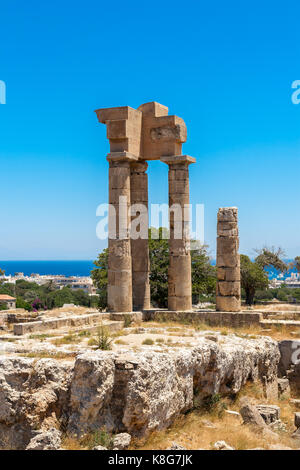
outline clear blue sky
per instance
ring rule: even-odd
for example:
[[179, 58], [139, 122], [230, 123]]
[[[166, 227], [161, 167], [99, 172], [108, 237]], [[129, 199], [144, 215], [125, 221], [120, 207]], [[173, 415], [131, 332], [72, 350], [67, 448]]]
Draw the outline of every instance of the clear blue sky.
[[[150, 1], [83, 1], [53, 0], [49, 2], [11, 0], [0, 4], [0, 78], [7, 84], [7, 105], [0, 105], [0, 158], [1, 162], [0, 259], [93, 259], [105, 245], [96, 238], [96, 206], [107, 201], [108, 165], [105, 158], [108, 151], [105, 126], [98, 125], [94, 109], [123, 105], [137, 107], [143, 102], [156, 101], [168, 106], [171, 113], [184, 118], [188, 128], [188, 139], [183, 152], [198, 158], [190, 170], [191, 203], [205, 203], [205, 238], [213, 253], [215, 247], [216, 215], [219, 206], [235, 205], [239, 207], [240, 221], [241, 252], [251, 254], [253, 248], [265, 245], [281, 245], [290, 257], [300, 254], [299, 182], [300, 168], [300, 106], [291, 103], [291, 83], [300, 78], [300, 1], [281, 2], [267, 1]], [[150, 202], [167, 202], [167, 166], [158, 162], [149, 166]]]

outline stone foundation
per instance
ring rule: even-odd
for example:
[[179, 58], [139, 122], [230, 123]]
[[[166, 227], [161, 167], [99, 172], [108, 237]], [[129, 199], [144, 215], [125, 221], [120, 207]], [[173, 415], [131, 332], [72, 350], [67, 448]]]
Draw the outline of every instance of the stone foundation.
[[41, 332], [53, 329], [57, 329], [61, 328], [70, 327], [70, 328], [84, 326], [99, 324], [104, 320], [109, 320], [109, 314], [105, 313], [94, 313], [96, 314], [82, 315], [72, 316], [61, 318], [55, 318], [46, 320], [31, 322], [14, 324], [14, 335], [22, 335], [35, 332]]
[[210, 326], [216, 326], [240, 327], [256, 325], [260, 325], [262, 321], [262, 314], [259, 312], [217, 312], [209, 310], [207, 311], [175, 311], [151, 310], [142, 314], [145, 321], [165, 321], [187, 323], [195, 324], [204, 323]]

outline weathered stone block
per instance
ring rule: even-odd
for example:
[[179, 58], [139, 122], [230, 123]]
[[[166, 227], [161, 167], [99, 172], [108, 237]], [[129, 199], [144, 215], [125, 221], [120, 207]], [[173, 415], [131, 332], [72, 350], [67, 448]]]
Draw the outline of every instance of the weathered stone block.
[[278, 406], [274, 405], [257, 405], [256, 407], [259, 413], [267, 425], [274, 423], [279, 420], [280, 420], [280, 409]]
[[289, 397], [290, 395], [290, 385], [289, 380], [284, 378], [280, 378], [279, 380], [278, 378], [278, 390], [279, 396]]
[[237, 222], [238, 218], [238, 209], [235, 207], [229, 207], [227, 208], [220, 208], [218, 214], [218, 221], [229, 222]]
[[223, 253], [225, 254], [217, 254], [217, 267], [222, 267], [227, 268], [225, 267], [232, 268], [237, 267], [238, 263], [238, 260], [236, 255], [232, 254], [227, 254]]
[[226, 282], [218, 282], [218, 289], [219, 295], [226, 296], [234, 296], [239, 297], [240, 295], [240, 282], [230, 282], [224, 281]]
[[225, 296], [221, 296], [217, 295], [216, 300], [216, 310], [218, 311], [231, 312], [239, 312], [241, 308], [240, 299], [232, 296], [233, 297]]
[[236, 256], [237, 255], [238, 247], [238, 241], [237, 237], [218, 237], [217, 243], [218, 247], [218, 254], [221, 255], [232, 255]]
[[300, 412], [296, 412], [294, 416], [294, 423], [297, 429], [300, 428]]

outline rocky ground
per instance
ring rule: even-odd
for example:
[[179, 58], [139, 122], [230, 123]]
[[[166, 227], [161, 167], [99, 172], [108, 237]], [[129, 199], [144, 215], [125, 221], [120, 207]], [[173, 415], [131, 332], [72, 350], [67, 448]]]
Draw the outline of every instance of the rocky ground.
[[[258, 445], [268, 448], [284, 441], [286, 447], [299, 448], [298, 434], [291, 438], [299, 423], [299, 418], [293, 418], [298, 405], [291, 403], [288, 373], [292, 379], [290, 362], [291, 344], [282, 348], [276, 339], [240, 330], [234, 333], [228, 329], [206, 328], [201, 325], [159, 324], [149, 323], [133, 324], [125, 323], [122, 329], [109, 335], [104, 327], [101, 337], [95, 328], [63, 329], [15, 337], [10, 331], [2, 331], [0, 338], [0, 447], [7, 449], [97, 448], [167, 448], [173, 445], [188, 448], [252, 448]], [[255, 385], [260, 394], [259, 398], [249, 395], [245, 403], [240, 402], [240, 395], [250, 384]], [[273, 409], [273, 418], [266, 418], [266, 413], [256, 408], [258, 404], [283, 407], [283, 415]], [[99, 350], [99, 340], [105, 343], [107, 351]], [[293, 399], [297, 398], [298, 385], [292, 389]], [[232, 439], [233, 435], [242, 436], [239, 441]], [[198, 435], [204, 420], [203, 431]], [[207, 427], [205, 421], [213, 424]], [[255, 439], [258, 434], [262, 439]]]

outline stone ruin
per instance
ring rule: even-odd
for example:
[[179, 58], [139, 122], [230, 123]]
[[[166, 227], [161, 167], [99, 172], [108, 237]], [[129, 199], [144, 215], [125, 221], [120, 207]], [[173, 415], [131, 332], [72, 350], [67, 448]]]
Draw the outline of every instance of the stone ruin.
[[[168, 115], [168, 108], [156, 102], [142, 104], [137, 110], [130, 107], [105, 108], [96, 110], [99, 122], [107, 125], [107, 134], [110, 144], [110, 153], [106, 156], [109, 163], [109, 223], [108, 246], [109, 255], [108, 266], [108, 309], [113, 312], [145, 311], [150, 309], [149, 258], [148, 235], [135, 239], [130, 236], [130, 208], [134, 205], [146, 206], [148, 218], [148, 189], [147, 160], [160, 160], [169, 166], [169, 226], [170, 224], [168, 287], [168, 310], [173, 311], [192, 311], [192, 293], [190, 243], [188, 231], [189, 221], [189, 165], [195, 162], [195, 158], [182, 154], [182, 145], [186, 140], [186, 125], [180, 117]], [[233, 208], [224, 208], [219, 210], [218, 221], [218, 248], [217, 265], [218, 269], [217, 310], [232, 312], [240, 310], [240, 283], [238, 245], [237, 210]], [[181, 237], [176, 236], [174, 228], [180, 219]], [[177, 214], [171, 208], [175, 206], [180, 209]], [[116, 219], [112, 220], [112, 212], [116, 215]]]
[[241, 310], [241, 294], [240, 257], [238, 251], [239, 247], [238, 224], [238, 209], [234, 207], [220, 208], [218, 212], [217, 233], [217, 281], [216, 304], [216, 311], [222, 311], [233, 312]]
[[146, 310], [150, 308], [149, 264], [148, 238], [133, 239], [129, 236], [130, 208], [132, 204], [142, 204], [148, 208], [148, 193], [147, 160], [160, 160], [169, 166], [169, 206], [176, 204], [181, 211], [182, 235], [179, 240], [175, 235], [174, 216], [170, 210], [170, 222], [168, 290], [168, 310], [192, 310], [191, 263], [187, 225], [189, 220], [188, 210], [189, 200], [189, 165], [195, 162], [194, 158], [182, 154], [182, 145], [186, 140], [186, 125], [180, 117], [168, 115], [168, 108], [156, 102], [142, 104], [138, 109], [122, 107], [99, 109], [96, 112], [99, 121], [107, 126], [107, 134], [110, 144], [110, 153], [106, 156], [109, 163], [109, 205], [114, 207], [117, 218], [117, 224], [109, 223], [108, 247], [109, 251], [108, 274], [108, 309], [115, 312], [130, 312], [134, 310]]

